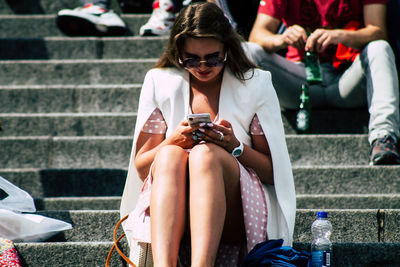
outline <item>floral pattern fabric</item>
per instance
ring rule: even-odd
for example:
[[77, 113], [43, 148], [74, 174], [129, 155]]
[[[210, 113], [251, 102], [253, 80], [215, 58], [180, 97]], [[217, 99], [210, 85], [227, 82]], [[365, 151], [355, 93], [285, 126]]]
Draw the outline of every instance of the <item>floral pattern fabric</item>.
[[21, 262], [16, 249], [12, 241], [7, 239], [3, 238], [0, 237], [0, 267], [22, 267]]

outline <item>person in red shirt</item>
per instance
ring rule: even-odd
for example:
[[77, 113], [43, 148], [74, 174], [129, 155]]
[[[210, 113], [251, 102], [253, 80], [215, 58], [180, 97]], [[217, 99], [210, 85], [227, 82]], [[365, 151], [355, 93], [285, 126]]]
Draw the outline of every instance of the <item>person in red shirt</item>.
[[[257, 17], [249, 37], [248, 50], [249, 55], [259, 65], [272, 73], [273, 82], [282, 106], [288, 109], [296, 109], [301, 88], [301, 84], [306, 83], [305, 70], [302, 60], [306, 51], [318, 53], [321, 64], [323, 83], [310, 86], [310, 97], [313, 107], [341, 107], [346, 108], [368, 106], [370, 116], [368, 140], [371, 146], [370, 159], [370, 164], [376, 165], [387, 164], [400, 164], [400, 155], [396, 146], [400, 136], [399, 129], [399, 87], [394, 55], [391, 47], [387, 41], [386, 18], [386, 0], [261, 0]], [[287, 29], [282, 33], [277, 32], [282, 22]], [[280, 55], [282, 50], [286, 50], [286, 58]]]

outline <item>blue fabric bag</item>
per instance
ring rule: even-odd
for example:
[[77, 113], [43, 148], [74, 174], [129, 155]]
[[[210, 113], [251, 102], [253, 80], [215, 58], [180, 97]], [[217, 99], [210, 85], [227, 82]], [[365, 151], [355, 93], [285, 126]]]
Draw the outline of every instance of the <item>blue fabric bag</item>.
[[299, 252], [291, 247], [285, 246], [282, 247], [283, 239], [278, 239], [276, 240], [268, 240], [260, 243], [255, 246], [248, 254], [243, 260], [242, 267], [262, 267], [266, 266], [299, 267], [307, 267], [309, 263], [310, 253], [303, 251]]

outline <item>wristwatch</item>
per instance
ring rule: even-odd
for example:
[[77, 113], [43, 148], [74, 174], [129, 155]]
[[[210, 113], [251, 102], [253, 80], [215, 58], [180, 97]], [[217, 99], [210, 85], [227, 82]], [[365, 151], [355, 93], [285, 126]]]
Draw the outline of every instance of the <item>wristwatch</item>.
[[231, 154], [235, 157], [237, 158], [238, 157], [243, 153], [244, 147], [243, 143], [240, 141], [239, 140], [239, 145], [232, 150]]

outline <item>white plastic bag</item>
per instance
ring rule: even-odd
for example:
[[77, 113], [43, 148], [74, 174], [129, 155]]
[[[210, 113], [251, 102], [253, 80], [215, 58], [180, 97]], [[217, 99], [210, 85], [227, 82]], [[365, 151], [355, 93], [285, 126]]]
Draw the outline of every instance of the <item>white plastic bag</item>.
[[60, 231], [72, 229], [71, 224], [55, 219], [46, 217], [41, 215], [33, 214], [22, 214], [11, 211], [4, 209], [0, 209], [0, 237], [6, 238], [15, 242], [37, 242], [46, 240]]
[[8, 196], [0, 201], [0, 209], [6, 209], [14, 211], [25, 212], [35, 212], [36, 210], [33, 198], [25, 191], [19, 188], [4, 178], [0, 176], [0, 188], [7, 193]]
[[72, 225], [57, 219], [49, 218], [41, 215], [33, 214], [23, 214], [20, 212], [35, 212], [36, 210], [33, 198], [25, 191], [19, 188], [0, 176], [0, 188], [7, 193], [8, 196], [0, 200], [0, 237], [6, 238], [15, 242], [36, 242], [43, 241], [61, 231], [72, 229]]

